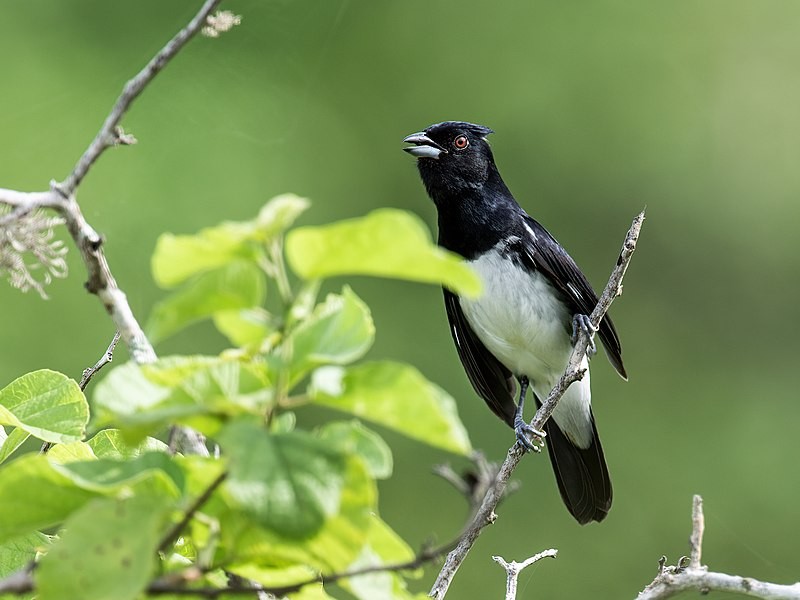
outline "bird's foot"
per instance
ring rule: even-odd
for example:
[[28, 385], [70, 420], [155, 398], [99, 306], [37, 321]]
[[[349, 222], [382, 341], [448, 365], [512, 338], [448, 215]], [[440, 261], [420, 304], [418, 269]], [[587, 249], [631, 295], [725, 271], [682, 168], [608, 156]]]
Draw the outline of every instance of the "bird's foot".
[[525, 450], [538, 453], [544, 446], [544, 439], [547, 433], [536, 429], [524, 421], [522, 417], [518, 415], [515, 419], [514, 424], [514, 429], [517, 441]]
[[571, 339], [573, 345], [577, 342], [579, 331], [583, 331], [587, 334], [589, 341], [587, 348], [587, 354], [590, 356], [594, 356], [597, 352], [597, 348], [593, 338], [594, 334], [599, 330], [593, 324], [588, 316], [584, 314], [575, 314], [572, 323], [573, 329]]

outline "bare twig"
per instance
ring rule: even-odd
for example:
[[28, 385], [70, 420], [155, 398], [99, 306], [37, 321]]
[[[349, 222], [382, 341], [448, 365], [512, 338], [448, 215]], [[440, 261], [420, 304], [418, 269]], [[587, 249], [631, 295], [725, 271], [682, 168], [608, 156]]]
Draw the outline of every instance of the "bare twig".
[[117, 331], [103, 356], [91, 367], [84, 370], [78, 387], [84, 392], [88, 384], [96, 373], [113, 360], [113, 353], [120, 338], [120, 332]]
[[[88, 384], [94, 375], [107, 364], [113, 361], [113, 353], [120, 338], [120, 333], [117, 331], [102, 357], [92, 366], [83, 371], [81, 380], [79, 383], [80, 390], [84, 392]], [[40, 450], [42, 454], [47, 453], [53, 445], [53, 442], [44, 442]]]
[[682, 557], [676, 566], [666, 566], [666, 556], [659, 559], [659, 572], [653, 581], [637, 596], [637, 600], [662, 600], [676, 596], [685, 591], [694, 590], [704, 594], [714, 591], [725, 591], [768, 600], [800, 600], [800, 583], [784, 585], [761, 581], [751, 578], [708, 571], [701, 563], [702, 545], [704, 526], [703, 501], [700, 495], [695, 495], [693, 499], [692, 520], [692, 531], [690, 539], [691, 554], [689, 559]]
[[64, 196], [72, 195], [99, 156], [108, 148], [121, 143], [126, 144], [131, 142], [118, 126], [133, 102], [153, 79], [198, 31], [206, 24], [206, 20], [222, 0], [206, 0], [201, 8], [188, 24], [181, 30], [159, 51], [137, 75], [126, 83], [115, 104], [94, 139], [75, 165], [71, 173], [58, 187]]
[[[478, 511], [472, 521], [465, 530], [458, 545], [448, 556], [429, 594], [434, 599], [441, 600], [445, 595], [459, 567], [484, 527], [497, 519], [494, 511], [506, 490], [510, 478], [525, 452], [519, 444], [515, 444], [508, 452], [506, 459], [501, 466], [493, 486], [489, 488]], [[606, 286], [597, 304], [590, 317], [592, 324], [597, 328], [613, 302], [622, 293], [622, 281], [635, 249], [645, 215], [643, 210], [633, 221], [626, 237], [616, 265]], [[531, 424], [536, 430], [541, 430], [569, 385], [583, 377], [585, 371], [581, 366], [587, 355], [590, 338], [585, 331], [580, 330], [564, 373], [534, 416]]]
[[691, 551], [690, 556], [689, 568], [696, 569], [701, 568], [702, 549], [704, 526], [703, 500], [700, 495], [693, 495], [692, 521], [693, 525], [690, 540]]
[[19, 571], [15, 572], [0, 580], [0, 595], [6, 594], [13, 595], [17, 595], [28, 594], [34, 590], [34, 581], [32, 575], [31, 564], [29, 566]]
[[179, 537], [183, 531], [200, 508], [206, 503], [213, 493], [223, 482], [227, 477], [228, 473], [223, 471], [220, 475], [219, 474], [186, 511], [181, 521], [175, 524], [163, 537], [157, 549], [160, 552], [165, 552]]
[[135, 140], [118, 126], [133, 102], [153, 79], [180, 50], [204, 25], [208, 16], [222, 0], [206, 0], [194, 18], [166, 44], [138, 74], [125, 84], [121, 93], [94, 139], [62, 183], [51, 182], [50, 191], [28, 193], [0, 188], [0, 203], [12, 206], [13, 210], [4, 217], [4, 221], [12, 215], [16, 218], [38, 208], [54, 209], [63, 219], [80, 253], [88, 273], [87, 290], [97, 295], [109, 313], [135, 361], [141, 364], [155, 361], [156, 355], [134, 315], [125, 295], [119, 287], [111, 273], [102, 249], [103, 239], [86, 221], [76, 200], [77, 188], [101, 154], [110, 146], [130, 144]]
[[513, 561], [509, 563], [499, 556], [491, 557], [502, 566], [506, 571], [507, 575], [506, 596], [505, 600], [516, 600], [517, 591], [518, 577], [521, 571], [528, 566], [544, 558], [549, 557], [556, 558], [558, 551], [555, 549], [548, 549], [533, 556], [520, 563]]
[[[433, 472], [449, 483], [460, 493], [465, 496], [470, 508], [469, 521], [480, 507], [487, 490], [494, 484], [499, 468], [497, 463], [489, 461], [481, 451], [475, 451], [470, 457], [474, 467], [458, 474], [449, 464], [434, 465]], [[519, 490], [519, 482], [510, 482], [504, 493], [504, 498]]]

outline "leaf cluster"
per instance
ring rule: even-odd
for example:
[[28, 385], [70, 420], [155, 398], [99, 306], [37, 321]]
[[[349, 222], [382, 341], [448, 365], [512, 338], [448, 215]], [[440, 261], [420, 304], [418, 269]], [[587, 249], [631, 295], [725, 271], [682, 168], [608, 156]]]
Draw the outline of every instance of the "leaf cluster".
[[[48, 369], [27, 373], [0, 391], [0, 578], [36, 560], [36, 598], [133, 599], [170, 583], [180, 588], [225, 588], [238, 576], [272, 590], [332, 574], [413, 560], [415, 552], [380, 518], [376, 481], [392, 475], [392, 451], [368, 422], [455, 453], [469, 454], [470, 444], [450, 396], [411, 365], [390, 361], [361, 361], [373, 342], [375, 329], [368, 307], [349, 286], [319, 298], [322, 279], [343, 275], [368, 275], [443, 284], [468, 296], [480, 292], [476, 275], [457, 258], [432, 244], [426, 229], [412, 214], [381, 209], [364, 217], [320, 227], [290, 228], [309, 202], [286, 194], [269, 201], [252, 221], [226, 222], [191, 235], [162, 235], [151, 260], [155, 279], [169, 294], [154, 308], [147, 327], [149, 338], [160, 341], [199, 321], [208, 319], [231, 343], [220, 355], [168, 355], [151, 364], [126, 363], [111, 369], [96, 388], [91, 404], [73, 379]], [[375, 572], [341, 580], [338, 588], [361, 600], [412, 598], [402, 573]], [[180, 455], [167, 446], [168, 432], [177, 425], [188, 426], [208, 437], [211, 457]], [[342, 416], [312, 429], [297, 426], [297, 414], [316, 406], [332, 408]], [[288, 594], [291, 599], [329, 599], [331, 588], [315, 582]], [[55, 444], [46, 455], [23, 452], [29, 437]]]

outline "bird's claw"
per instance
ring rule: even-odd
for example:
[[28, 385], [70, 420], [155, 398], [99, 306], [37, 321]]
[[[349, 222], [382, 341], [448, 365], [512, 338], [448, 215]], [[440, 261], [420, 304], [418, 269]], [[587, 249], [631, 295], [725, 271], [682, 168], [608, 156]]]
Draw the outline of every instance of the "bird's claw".
[[573, 345], [577, 342], [579, 331], [583, 331], [587, 334], [589, 341], [587, 348], [587, 354], [590, 356], [594, 356], [597, 352], [597, 348], [593, 338], [594, 334], [600, 329], [595, 327], [588, 316], [584, 314], [575, 314], [572, 323], [573, 329], [571, 339]]
[[536, 429], [527, 423], [522, 418], [516, 417], [514, 428], [517, 442], [527, 451], [539, 453], [544, 446], [544, 439], [547, 433]]

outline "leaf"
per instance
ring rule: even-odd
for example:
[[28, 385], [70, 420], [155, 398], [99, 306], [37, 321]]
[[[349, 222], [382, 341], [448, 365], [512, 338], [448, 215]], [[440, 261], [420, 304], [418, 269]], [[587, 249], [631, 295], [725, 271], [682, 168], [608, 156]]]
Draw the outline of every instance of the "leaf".
[[11, 425], [22, 429], [42, 440], [50, 442], [66, 442], [77, 441], [83, 438], [89, 415], [89, 408], [85, 396], [75, 381], [60, 373], [46, 369], [42, 369], [21, 376], [0, 391], [0, 424]]
[[0, 542], [61, 523], [67, 516], [97, 495], [80, 488], [67, 477], [54, 469], [45, 456], [28, 454], [2, 467], [0, 482]]
[[95, 428], [114, 424], [120, 428], [127, 441], [140, 440], [147, 434], [160, 428], [177, 422], [194, 427], [209, 435], [216, 433], [222, 416], [233, 416], [247, 412], [262, 414], [272, 397], [272, 391], [264, 369], [259, 365], [244, 363], [234, 358], [193, 356], [195, 357], [168, 357], [150, 365], [140, 366], [130, 362], [112, 369], [108, 376], [97, 386], [94, 400], [95, 410]]
[[388, 361], [361, 364], [351, 368], [327, 367], [317, 369], [312, 376], [312, 381], [308, 392], [313, 401], [377, 423], [398, 431], [409, 437], [458, 454], [469, 454], [471, 447], [466, 431], [457, 414], [455, 402], [445, 391], [429, 381], [417, 370], [409, 365]]
[[[351, 457], [344, 457], [346, 466], [344, 476], [339, 513], [326, 519], [322, 528], [309, 538], [300, 539], [283, 535], [259, 525], [241, 511], [225, 507], [225, 503], [218, 499], [215, 514], [219, 515], [224, 559], [227, 565], [242, 565], [251, 564], [270, 567], [283, 567], [294, 564], [306, 565], [320, 572], [334, 572], [343, 570], [354, 561], [366, 541], [372, 517], [376, 510], [377, 493], [374, 481], [367, 472], [364, 462]], [[215, 501], [213, 497], [206, 509], [213, 511]]]
[[239, 576], [258, 583], [267, 588], [271, 588], [290, 585], [302, 581], [314, 578], [317, 574], [316, 570], [307, 565], [298, 564], [282, 567], [267, 567], [254, 564], [248, 564], [233, 567], [229, 570]]
[[256, 238], [265, 240], [284, 232], [310, 206], [310, 202], [306, 199], [292, 194], [283, 194], [273, 198], [261, 209], [256, 220]]
[[319, 438], [342, 452], [359, 457], [364, 461], [371, 475], [377, 479], [387, 479], [392, 475], [393, 461], [391, 450], [383, 439], [376, 433], [372, 431], [356, 420], [347, 422], [339, 421], [327, 423], [320, 428], [318, 434]]
[[323, 584], [320, 583], [316, 584], [312, 584], [305, 586], [300, 590], [296, 592], [286, 595], [291, 600], [335, 600], [332, 596], [328, 595], [325, 590]]
[[5, 542], [0, 545], [0, 578], [3, 578], [23, 568], [33, 560], [38, 550], [46, 548], [50, 542], [50, 538], [39, 532], [33, 532]]
[[213, 320], [215, 326], [233, 345], [240, 347], [259, 343], [274, 329], [272, 316], [263, 308], [255, 306], [250, 308], [221, 311], [214, 313]]
[[83, 442], [73, 442], [66, 444], [58, 444], [53, 446], [47, 453], [48, 458], [52, 463], [63, 464], [71, 462], [90, 460], [94, 460], [97, 458], [89, 445]]
[[229, 459], [230, 475], [224, 485], [224, 490], [230, 504], [243, 510], [261, 525], [287, 537], [304, 538], [311, 536], [323, 526], [327, 518], [339, 512], [344, 479], [345, 463], [343, 457], [329, 449], [327, 445], [302, 432], [270, 434], [255, 424], [236, 420], [224, 428], [218, 440]]
[[195, 235], [182, 235], [164, 234], [158, 239], [151, 263], [154, 277], [159, 286], [167, 288], [172, 287], [199, 273], [221, 267], [237, 259], [253, 259], [261, 245], [270, 238], [282, 232], [309, 205], [307, 200], [288, 194], [273, 199], [264, 206], [255, 220], [240, 222], [225, 222], [215, 227], [203, 229]]
[[125, 442], [123, 436], [119, 430], [113, 429], [106, 429], [98, 433], [93, 437], [87, 441], [97, 458], [102, 458], [125, 459], [134, 458], [140, 455], [144, 452], [168, 452], [168, 445], [155, 438], [147, 438], [141, 443], [137, 445], [130, 445]]
[[371, 275], [444, 285], [460, 295], [475, 297], [481, 292], [481, 283], [477, 275], [460, 257], [433, 244], [428, 230], [418, 217], [408, 212], [394, 209], [380, 209], [361, 217], [323, 226], [297, 228], [287, 235], [286, 250], [288, 262], [296, 273], [306, 279], [328, 277], [336, 275]]
[[217, 269], [199, 274], [178, 291], [168, 296], [157, 304], [152, 312], [146, 328], [149, 338], [154, 342], [162, 340], [191, 324], [202, 319], [211, 317], [219, 312], [256, 307], [264, 301], [266, 283], [264, 273], [252, 261], [236, 260]]
[[60, 539], [42, 559], [35, 575], [40, 600], [70, 600], [78, 598], [82, 600], [135, 600], [145, 588], [154, 570], [161, 527], [167, 513], [165, 502], [150, 498], [133, 497], [125, 500], [99, 499], [93, 501], [70, 517]]
[[346, 364], [356, 360], [365, 354], [373, 343], [375, 330], [369, 309], [363, 302], [349, 287], [345, 285], [341, 295], [329, 294], [324, 302], [317, 305], [309, 317], [298, 325], [287, 338], [282, 348], [286, 352], [290, 353], [290, 380], [293, 384], [315, 367], [326, 364]]
[[58, 471], [68, 477], [82, 488], [106, 494], [136, 487], [140, 491], [147, 489], [151, 494], [179, 498], [185, 486], [184, 474], [167, 453], [160, 452], [147, 452], [126, 460], [118, 460], [106, 458], [84, 461], [69, 462], [55, 467]]
[[5, 438], [0, 445], [0, 464], [4, 462], [7, 459], [27, 440], [30, 435], [28, 432], [20, 428], [14, 428]]

